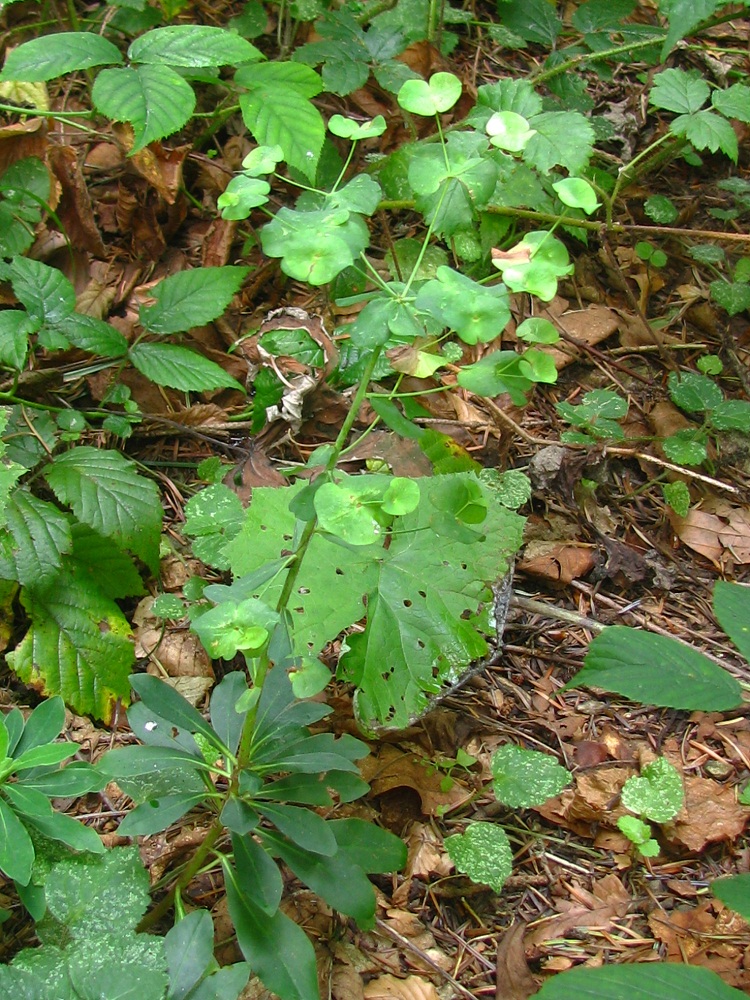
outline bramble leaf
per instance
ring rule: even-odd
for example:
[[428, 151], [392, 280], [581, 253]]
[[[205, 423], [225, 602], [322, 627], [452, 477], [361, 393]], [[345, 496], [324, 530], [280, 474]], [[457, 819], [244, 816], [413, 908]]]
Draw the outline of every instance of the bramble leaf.
[[196, 99], [192, 86], [170, 66], [145, 64], [141, 66], [102, 70], [96, 78], [92, 91], [92, 101], [100, 113], [115, 121], [131, 123], [135, 141], [130, 153], [138, 152], [151, 142], [174, 133], [184, 126], [194, 111]]
[[186, 331], [213, 321], [225, 311], [251, 269], [243, 266], [224, 266], [220, 267], [203, 267], [179, 272], [164, 279], [151, 289], [151, 295], [157, 302], [152, 306], [140, 306], [139, 319], [144, 328], [155, 334], [163, 335]]
[[105, 64], [122, 64], [122, 56], [115, 45], [94, 32], [45, 33], [43, 37], [34, 38], [7, 52], [3, 70], [0, 76], [1, 81], [45, 81], [73, 72]]
[[117, 452], [81, 446], [57, 456], [45, 470], [45, 477], [59, 501], [69, 505], [79, 520], [104, 536], [114, 538], [121, 546], [134, 552], [156, 573], [158, 565], [158, 550], [162, 519], [162, 513], [158, 490], [154, 482], [138, 474], [133, 463]]

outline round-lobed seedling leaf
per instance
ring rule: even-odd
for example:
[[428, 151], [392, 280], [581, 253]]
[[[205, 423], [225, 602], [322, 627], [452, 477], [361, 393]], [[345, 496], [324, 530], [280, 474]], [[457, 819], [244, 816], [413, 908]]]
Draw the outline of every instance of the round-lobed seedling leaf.
[[361, 122], [337, 114], [332, 116], [328, 123], [328, 129], [336, 136], [354, 141], [377, 137], [383, 134], [386, 128], [386, 122], [381, 114], [370, 120]]
[[516, 337], [530, 343], [552, 344], [558, 342], [560, 338], [557, 330], [553, 323], [548, 320], [541, 317], [530, 317], [522, 322], [516, 329]]
[[381, 508], [385, 513], [396, 516], [405, 515], [416, 509], [420, 500], [420, 492], [418, 484], [414, 480], [401, 477], [397, 477], [392, 480], [383, 498]]
[[382, 537], [383, 529], [373, 516], [373, 504], [377, 504], [378, 498], [371, 490], [369, 495], [351, 486], [341, 486], [334, 483], [324, 483], [315, 493], [314, 504], [319, 524], [321, 529], [353, 545], [367, 545], [376, 542]]
[[452, 108], [461, 96], [462, 88], [461, 82], [453, 73], [440, 72], [433, 75], [428, 82], [423, 80], [406, 80], [399, 91], [397, 99], [400, 106], [408, 112], [427, 117], [446, 112]]
[[485, 126], [492, 145], [510, 152], [519, 152], [523, 151], [530, 139], [536, 134], [536, 130], [531, 128], [526, 118], [514, 111], [502, 111], [494, 113]]
[[581, 178], [568, 177], [551, 185], [562, 203], [569, 207], [582, 209], [587, 214], [592, 214], [599, 206], [594, 189], [589, 182]]
[[528, 807], [540, 805], [563, 790], [570, 782], [571, 776], [567, 769], [558, 764], [551, 755], [526, 749], [509, 744], [497, 749], [491, 758], [491, 768], [494, 778], [494, 791], [499, 802], [512, 807]]
[[274, 172], [276, 165], [284, 159], [284, 154], [280, 145], [259, 145], [246, 155], [242, 162], [242, 168], [251, 178]]

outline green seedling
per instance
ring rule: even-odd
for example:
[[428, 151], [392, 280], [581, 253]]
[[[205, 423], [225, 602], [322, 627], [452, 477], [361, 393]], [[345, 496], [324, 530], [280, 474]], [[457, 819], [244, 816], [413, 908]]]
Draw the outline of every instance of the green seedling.
[[662, 756], [642, 768], [640, 776], [632, 776], [626, 781], [621, 794], [622, 805], [636, 815], [619, 817], [617, 826], [633, 843], [643, 856], [654, 857], [659, 853], [659, 844], [651, 835], [651, 829], [644, 819], [663, 824], [673, 819], [681, 809], [684, 801], [684, 791], [679, 772]]

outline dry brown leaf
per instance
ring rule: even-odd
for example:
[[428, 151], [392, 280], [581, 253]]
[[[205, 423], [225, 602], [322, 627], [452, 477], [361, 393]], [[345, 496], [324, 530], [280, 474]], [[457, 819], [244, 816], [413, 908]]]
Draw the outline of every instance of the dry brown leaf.
[[76, 249], [86, 251], [94, 256], [104, 257], [107, 253], [95, 220], [90, 194], [84, 179], [77, 153], [71, 146], [51, 145], [48, 152], [48, 158], [51, 168], [61, 187], [62, 195], [57, 210], [57, 214], [72, 245]]
[[681, 518], [670, 510], [669, 515], [673, 529], [683, 543], [709, 560], [720, 570], [728, 560], [741, 564], [750, 563], [750, 508], [736, 506], [726, 501], [708, 499], [699, 507], [693, 507], [685, 518]]
[[596, 563], [593, 547], [587, 544], [572, 542], [568, 544], [556, 542], [539, 541], [528, 543], [524, 550], [523, 556], [517, 565], [518, 571], [540, 578], [558, 583], [568, 584], [584, 576], [592, 570]]
[[446, 877], [452, 872], [453, 864], [443, 846], [443, 840], [430, 825], [422, 823], [413, 823], [405, 840], [409, 851], [404, 872], [405, 885], [409, 887], [409, 881], [413, 876], [425, 878], [432, 876]]
[[696, 776], [685, 776], [683, 780], [685, 791], [685, 800], [683, 808], [675, 820], [661, 827], [663, 835], [669, 842], [682, 844], [690, 850], [700, 852], [710, 843], [725, 840], [732, 841], [742, 833], [750, 816], [750, 809], [737, 802], [734, 787]]
[[496, 961], [496, 1000], [525, 1000], [537, 992], [537, 984], [530, 972], [525, 955], [524, 937], [526, 930], [526, 923], [518, 922], [498, 941]]
[[584, 309], [572, 311], [559, 315], [549, 307], [542, 311], [541, 315], [551, 321], [565, 334], [579, 343], [581, 347], [569, 341], [559, 346], [542, 346], [538, 348], [553, 358], [556, 367], [559, 371], [580, 357], [583, 347], [592, 347], [605, 340], [619, 329], [620, 319], [615, 311], [603, 305], [592, 303]]
[[430, 760], [414, 752], [409, 752], [389, 744], [381, 744], [377, 751], [363, 760], [361, 766], [362, 776], [371, 786], [372, 794], [377, 796], [398, 788], [412, 788], [420, 797], [422, 810], [425, 815], [436, 815], [439, 808], [455, 809], [471, 797], [472, 791], [456, 781], [446, 791], [441, 786], [445, 776], [435, 768]]
[[135, 153], [128, 161], [135, 171], [148, 182], [170, 206], [175, 203], [183, 183], [183, 165], [191, 146], [185, 145], [171, 149], [166, 148], [158, 141], [152, 143]]
[[364, 997], [368, 1000], [440, 1000], [440, 996], [432, 983], [416, 976], [410, 976], [405, 979], [399, 979], [389, 974], [368, 983], [364, 990]]

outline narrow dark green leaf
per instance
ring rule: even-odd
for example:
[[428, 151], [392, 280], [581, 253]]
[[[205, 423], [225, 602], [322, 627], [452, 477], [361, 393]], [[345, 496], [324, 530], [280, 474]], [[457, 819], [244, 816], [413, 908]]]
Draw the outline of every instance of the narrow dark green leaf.
[[223, 752], [228, 751], [212, 727], [206, 722], [198, 711], [170, 685], [147, 674], [130, 675], [131, 685], [146, 706], [170, 722], [193, 733], [198, 733], [205, 737], [214, 747]]
[[9, 740], [7, 751], [11, 756], [14, 752], [24, 732], [24, 721], [23, 716], [19, 709], [14, 707], [7, 713], [3, 717], [4, 724], [9, 736]]
[[182, 918], [166, 935], [164, 941], [170, 980], [169, 1000], [184, 1000], [208, 969], [213, 957], [213, 924], [210, 914], [205, 910], [195, 910]]
[[287, 804], [274, 804], [258, 801], [256, 805], [259, 811], [277, 827], [277, 829], [303, 850], [326, 856], [332, 856], [338, 849], [336, 839], [327, 822], [311, 810]]
[[29, 824], [46, 837], [63, 843], [75, 850], [98, 854], [104, 854], [107, 850], [95, 830], [65, 814], [53, 811], [51, 815], [44, 817], [28, 817]]
[[23, 885], [29, 884], [35, 854], [32, 842], [26, 829], [8, 803], [0, 796], [0, 869], [6, 876]]
[[27, 750], [15, 759], [15, 770], [19, 771], [59, 764], [74, 755], [78, 749], [77, 744], [71, 743], [56, 743], [33, 747]]
[[233, 833], [243, 835], [255, 829], [260, 821], [260, 816], [254, 809], [245, 802], [233, 796], [228, 801], [223, 808], [220, 817], [223, 824]]
[[201, 759], [179, 749], [151, 746], [130, 746], [108, 751], [98, 764], [100, 771], [110, 779], [114, 779], [153, 774], [166, 769], [186, 767], [208, 771], [208, 765]]
[[319, 1000], [316, 957], [312, 944], [302, 930], [278, 909], [271, 917], [243, 892], [237, 881], [236, 871], [226, 865], [226, 888], [229, 911], [236, 930], [238, 942], [245, 958], [267, 988], [286, 1000]]
[[286, 776], [276, 781], [265, 784], [258, 798], [320, 806], [332, 806], [332, 800], [326, 786], [326, 782], [320, 774], [304, 774], [300, 773]]
[[61, 769], [44, 775], [24, 777], [18, 784], [28, 788], [34, 789], [52, 798], [79, 796], [89, 792], [101, 790], [107, 782], [97, 769], [82, 761], [74, 761]]
[[205, 801], [206, 797], [205, 793], [167, 795], [141, 803], [124, 818], [117, 829], [120, 836], [145, 836], [160, 832], [175, 823], [194, 807]]
[[365, 930], [374, 926], [375, 901], [374, 889], [361, 868], [350, 860], [342, 850], [329, 857], [302, 849], [274, 832], [265, 830], [260, 832], [261, 840], [268, 844], [274, 854], [278, 854], [299, 879], [335, 909], [354, 918], [361, 929]]
[[283, 881], [277, 865], [265, 849], [250, 836], [239, 836], [233, 833], [232, 841], [238, 886], [244, 897], [252, 899], [254, 903], [270, 917], [278, 910], [283, 890]]
[[18, 783], [6, 783], [3, 789], [3, 793], [17, 815], [30, 819], [39, 818], [44, 819], [52, 814], [52, 806], [47, 797], [40, 792]]
[[41, 702], [33, 711], [26, 721], [22, 734], [17, 744], [14, 756], [18, 757], [32, 748], [50, 743], [59, 736], [65, 724], [65, 706], [61, 697], [53, 697]]
[[401, 870], [407, 861], [407, 847], [400, 838], [370, 822], [355, 818], [339, 820], [329, 821], [329, 826], [333, 832], [341, 852], [345, 854], [350, 861], [368, 873], [388, 873]]
[[239, 713], [235, 711], [235, 706], [240, 697], [247, 689], [247, 681], [243, 671], [232, 671], [226, 675], [214, 689], [211, 695], [210, 706], [210, 716], [213, 727], [221, 740], [232, 753], [236, 752], [244, 723], [247, 713]]

